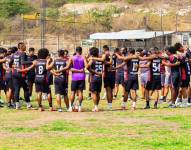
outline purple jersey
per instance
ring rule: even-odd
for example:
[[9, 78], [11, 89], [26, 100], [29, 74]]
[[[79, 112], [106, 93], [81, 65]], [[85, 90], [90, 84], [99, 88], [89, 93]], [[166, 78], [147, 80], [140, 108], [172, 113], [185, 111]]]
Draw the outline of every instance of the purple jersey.
[[[73, 55], [72, 62], [73, 60], [72, 68], [79, 70], [84, 69], [85, 69], [84, 58], [83, 57], [79, 55], [75, 55], [74, 57]], [[72, 75], [72, 80], [75, 81], [85, 80], [85, 72], [81, 73], [79, 73], [73, 72]]]

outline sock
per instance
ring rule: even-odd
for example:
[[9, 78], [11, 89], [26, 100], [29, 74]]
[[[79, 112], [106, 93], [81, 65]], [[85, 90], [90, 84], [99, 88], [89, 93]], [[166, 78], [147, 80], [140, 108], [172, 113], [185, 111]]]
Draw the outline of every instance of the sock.
[[166, 96], [164, 96], [163, 99], [166, 100]]
[[161, 96], [160, 99], [163, 99], [164, 97], [165, 96]]
[[177, 97], [175, 104], [176, 103], [177, 103], [181, 101], [181, 98]]
[[188, 99], [187, 98], [183, 98], [182, 101], [182, 103], [186, 104], [188, 101]]
[[136, 106], [136, 102], [133, 102], [133, 103], [132, 107], [135, 108]]
[[98, 105], [94, 105], [96, 106], [93, 108], [98, 109]]
[[146, 101], [146, 106], [150, 106], [150, 101]]
[[188, 98], [188, 103], [191, 103], [191, 98]]
[[158, 103], [158, 101], [155, 101], [154, 105], [157, 105]]
[[110, 109], [112, 108], [112, 103], [108, 103], [109, 110]]
[[127, 106], [127, 102], [122, 102], [122, 107], [126, 107]]
[[91, 97], [91, 93], [89, 93], [89, 97]]
[[52, 107], [52, 102], [50, 102], [49, 105], [49, 107]]

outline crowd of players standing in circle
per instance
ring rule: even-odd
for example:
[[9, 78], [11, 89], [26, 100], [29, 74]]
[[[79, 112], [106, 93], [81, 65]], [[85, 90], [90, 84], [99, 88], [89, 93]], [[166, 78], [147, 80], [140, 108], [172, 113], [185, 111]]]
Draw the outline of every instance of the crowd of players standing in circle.
[[[129, 48], [116, 48], [112, 53], [107, 45], [103, 46], [103, 50], [101, 54], [98, 48], [92, 47], [87, 55], [82, 55], [82, 47], [77, 47], [73, 56], [69, 57], [67, 50], [58, 50], [58, 56], [53, 59], [50, 55], [49, 50], [45, 48], [39, 49], [37, 56], [34, 53], [34, 48], [29, 48], [29, 55], [26, 54], [26, 48], [25, 44], [21, 42], [18, 47], [0, 48], [0, 90], [4, 90], [6, 94], [6, 103], [8, 108], [21, 109], [20, 96], [20, 89], [23, 88], [26, 105], [27, 109], [33, 109], [33, 108], [30, 102], [33, 89], [33, 84], [35, 84], [36, 98], [39, 111], [45, 111], [42, 102], [43, 92], [48, 100], [50, 111], [63, 111], [62, 105], [62, 99], [64, 99], [67, 111], [71, 112], [74, 111], [82, 112], [83, 94], [84, 89], [85, 91], [86, 69], [89, 73], [89, 95], [92, 99], [94, 105], [93, 112], [99, 112], [100, 95], [103, 83], [108, 104], [108, 108], [112, 110], [113, 99], [117, 99], [120, 84], [122, 87], [122, 109], [126, 110], [128, 98], [130, 96], [132, 103], [132, 109], [135, 111], [140, 81], [141, 87], [142, 99], [146, 99], [146, 104], [145, 109], [151, 109], [150, 103], [151, 99], [154, 99], [154, 108], [157, 109], [159, 103], [166, 102], [167, 94], [171, 92], [171, 96], [168, 108], [185, 107], [191, 106], [190, 70], [191, 60], [191, 52], [188, 48], [184, 48], [181, 43], [177, 43], [173, 46], [167, 47], [161, 50], [156, 47], [151, 48], [148, 50]], [[51, 85], [54, 85], [57, 104], [57, 106], [53, 108]], [[68, 98], [68, 78], [70, 74], [71, 71], [71, 94]], [[78, 104], [75, 101], [77, 96]]]

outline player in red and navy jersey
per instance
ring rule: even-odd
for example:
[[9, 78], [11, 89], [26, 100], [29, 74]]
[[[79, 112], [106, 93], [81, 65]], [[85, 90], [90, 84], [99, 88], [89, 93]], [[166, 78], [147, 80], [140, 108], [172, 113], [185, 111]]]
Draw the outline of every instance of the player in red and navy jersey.
[[[61, 96], [65, 97], [64, 98], [64, 99], [66, 106], [67, 110], [69, 109], [69, 105], [68, 92], [68, 76], [67, 72], [69, 68], [68, 64], [67, 66], [67, 60], [63, 57], [65, 57], [65, 52], [64, 50], [60, 50], [59, 49], [58, 54], [59, 57], [54, 60], [54, 64], [53, 67], [52, 72], [54, 76], [54, 81], [55, 91], [58, 107], [58, 112], [62, 112], [63, 111], [61, 105]], [[57, 73], [55, 72], [59, 71], [62, 70], [62, 72]]]
[[30, 109], [32, 107], [30, 103], [29, 93], [29, 89], [26, 80], [26, 72], [22, 72], [21, 70], [25, 68], [28, 63], [32, 63], [27, 60], [27, 56], [25, 52], [26, 51], [26, 47], [24, 43], [22, 43], [22, 42], [18, 44], [18, 51], [15, 52], [12, 57], [12, 61], [13, 63], [12, 68], [12, 73], [14, 89], [14, 99], [16, 102], [16, 109], [19, 109], [20, 107], [19, 99], [20, 97], [20, 91], [21, 87], [23, 88], [24, 92], [24, 97], [27, 105], [27, 109]]
[[[103, 62], [98, 61], [94, 60], [90, 60], [87, 64], [87, 68], [90, 72], [90, 76], [91, 80], [90, 85], [90, 89], [92, 93], [91, 95], [94, 103], [94, 109], [91, 111], [95, 112], [98, 112], [99, 110], [98, 105], [99, 105], [101, 89], [102, 89], [102, 80], [103, 66]], [[90, 50], [90, 56], [95, 57], [99, 57], [99, 49], [98, 49], [94, 47], [93, 46]]]
[[[32, 69], [31, 70], [27, 72], [27, 81], [29, 89], [29, 94], [31, 100], [32, 98], [32, 94], [33, 86], [35, 79], [35, 69], [34, 68]], [[29, 49], [29, 53], [27, 57], [28, 57], [28, 61], [31, 61], [31, 63], [38, 58], [37, 57], [34, 53], [35, 53], [35, 49], [32, 47], [30, 48]]]

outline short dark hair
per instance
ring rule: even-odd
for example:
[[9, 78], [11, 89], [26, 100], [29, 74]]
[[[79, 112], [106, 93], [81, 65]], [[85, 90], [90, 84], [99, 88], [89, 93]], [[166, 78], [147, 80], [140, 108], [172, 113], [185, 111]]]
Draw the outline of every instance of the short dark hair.
[[142, 48], [138, 48], [136, 51], [141, 53], [143, 50]]
[[76, 46], [76, 52], [80, 54], [82, 54], [82, 47], [78, 46], [77, 48]]
[[104, 50], [109, 51], [109, 49], [108, 45], [104, 45], [103, 48]]
[[167, 51], [170, 52], [172, 54], [176, 54], [177, 49], [173, 46], [169, 47], [168, 46]]
[[135, 54], [135, 49], [133, 48], [129, 48], [129, 53], [131, 54]]
[[59, 57], [64, 56], [65, 52], [63, 49], [59, 49], [61, 50], [58, 50], [58, 55]]
[[99, 49], [95, 47], [92, 47], [90, 50], [90, 55], [95, 56], [93, 57], [98, 57], [99, 53]]
[[8, 50], [2, 47], [0, 47], [0, 53], [3, 54], [1, 53], [6, 53], [7, 51]]
[[49, 54], [49, 50], [45, 48], [41, 48], [43, 49], [39, 49], [38, 54], [38, 58], [41, 59], [46, 59], [47, 58]]
[[35, 50], [35, 48], [31, 47], [30, 46], [29, 51], [30, 53], [31, 51], [34, 52]]
[[11, 47], [12, 51], [11, 53], [16, 53], [14, 52], [18, 51], [18, 49], [15, 45], [14, 47]]
[[114, 52], [120, 52], [120, 49], [119, 48], [115, 48]]
[[69, 51], [65, 49], [64, 51], [64, 55], [68, 55]]
[[174, 46], [175, 49], [178, 50], [182, 47], [184, 46], [180, 43], [176, 43]]

